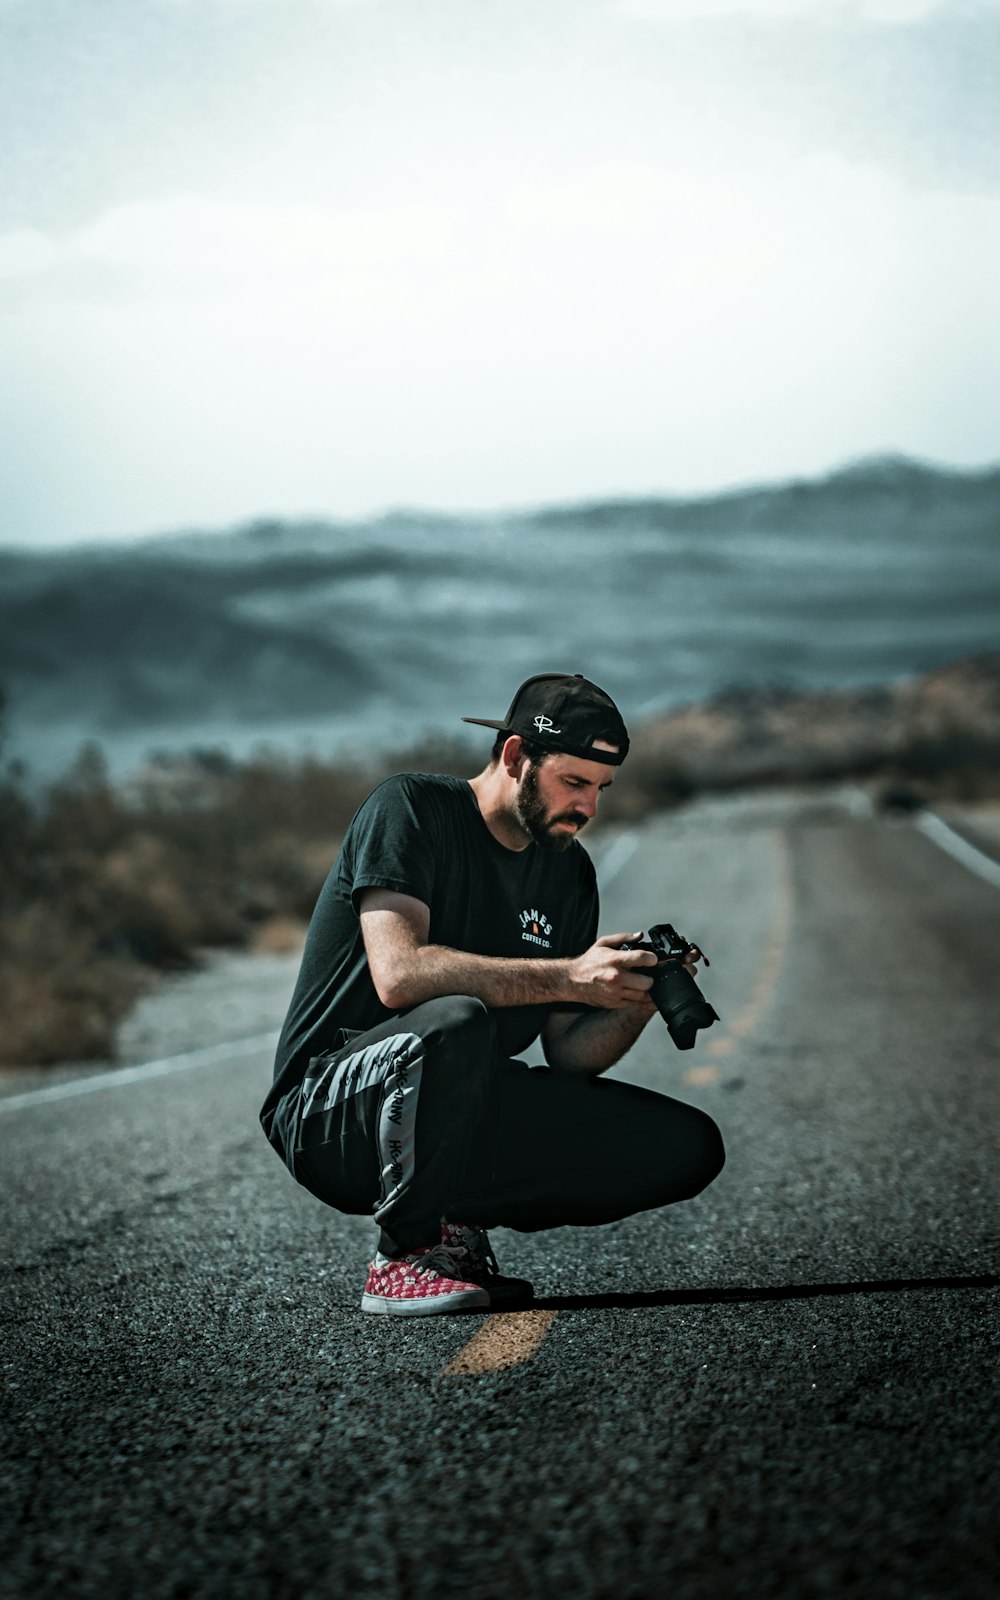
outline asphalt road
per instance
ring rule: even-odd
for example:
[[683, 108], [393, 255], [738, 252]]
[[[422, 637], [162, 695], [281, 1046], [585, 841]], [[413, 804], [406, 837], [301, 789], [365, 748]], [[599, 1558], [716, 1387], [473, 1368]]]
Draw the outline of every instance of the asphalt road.
[[267, 1050], [59, 1101], [0, 1107], [7, 1255], [3, 1292], [6, 1453], [0, 1591], [4, 1596], [433, 1597], [861, 1597], [962, 1600], [997, 1595], [996, 1242], [998, 1188], [995, 1131], [1000, 891], [943, 853], [909, 821], [876, 820], [848, 802], [754, 801], [698, 807], [606, 847], [605, 932], [668, 918], [707, 948], [713, 963], [702, 983], [724, 1020], [682, 1055], [656, 1022], [617, 1073], [699, 1103], [721, 1124], [730, 1155], [720, 1179], [695, 1201], [606, 1228], [494, 1237], [503, 1268], [534, 1278], [540, 1310], [518, 1318], [437, 1318], [416, 1324], [362, 1316], [356, 1308], [374, 1233], [366, 1220], [341, 1218], [298, 1189], [260, 1136], [255, 1117], [271, 1069]]

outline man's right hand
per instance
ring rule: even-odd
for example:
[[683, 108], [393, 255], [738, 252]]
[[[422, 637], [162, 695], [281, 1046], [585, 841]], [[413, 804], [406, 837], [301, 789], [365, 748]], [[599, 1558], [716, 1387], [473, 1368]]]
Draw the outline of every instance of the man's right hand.
[[620, 1009], [642, 1003], [652, 1011], [655, 1007], [649, 993], [653, 979], [644, 969], [657, 966], [657, 956], [649, 950], [622, 950], [621, 945], [644, 937], [641, 931], [602, 936], [584, 953], [569, 962], [569, 972], [573, 999], [606, 1009]]

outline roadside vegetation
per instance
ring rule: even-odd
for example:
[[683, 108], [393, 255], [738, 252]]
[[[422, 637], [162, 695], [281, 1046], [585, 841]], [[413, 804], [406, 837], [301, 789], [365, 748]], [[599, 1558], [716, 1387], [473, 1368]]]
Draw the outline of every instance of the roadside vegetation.
[[209, 947], [281, 949], [295, 947], [347, 826], [363, 797], [383, 775], [419, 765], [472, 775], [449, 747], [425, 748], [368, 767], [325, 764], [309, 758], [292, 763], [265, 756], [238, 763], [212, 751], [154, 767], [125, 787], [111, 783], [98, 748], [86, 747], [65, 777], [39, 794], [9, 765], [0, 772], [0, 1064], [25, 1065], [112, 1058], [116, 1025], [154, 973], [192, 967]]
[[[0, 1065], [33, 1065], [113, 1058], [116, 1025], [155, 973], [192, 967], [210, 947], [277, 949], [296, 947], [344, 832], [359, 803], [378, 780], [397, 770], [430, 770], [471, 777], [481, 762], [464, 744], [426, 741], [367, 766], [262, 756], [238, 763], [215, 751], [153, 764], [125, 786], [111, 783], [98, 748], [88, 747], [65, 777], [41, 793], [0, 756]], [[735, 692], [662, 717], [644, 728], [601, 813], [607, 821], [629, 821], [700, 794], [764, 784], [864, 781], [879, 802], [905, 810], [942, 797], [978, 800], [1000, 797], [1000, 655], [964, 662], [889, 688], [813, 695], [762, 689]]]

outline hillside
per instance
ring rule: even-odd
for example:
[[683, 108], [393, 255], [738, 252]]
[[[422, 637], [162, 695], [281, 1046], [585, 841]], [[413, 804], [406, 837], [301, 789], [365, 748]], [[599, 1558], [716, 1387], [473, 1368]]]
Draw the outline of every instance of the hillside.
[[517, 680], [538, 669], [582, 670], [608, 686], [635, 720], [737, 687], [767, 684], [794, 693], [888, 681], [994, 648], [1000, 611], [1000, 469], [963, 473], [881, 458], [811, 481], [748, 488], [696, 499], [642, 498], [463, 517], [404, 511], [361, 522], [259, 522], [238, 529], [44, 552], [0, 548], [0, 677], [16, 752], [52, 773], [87, 739], [100, 739], [117, 771], [136, 764], [149, 750], [221, 745], [241, 755], [262, 739], [279, 748], [378, 751], [431, 730], [456, 729], [459, 715], [497, 715]]

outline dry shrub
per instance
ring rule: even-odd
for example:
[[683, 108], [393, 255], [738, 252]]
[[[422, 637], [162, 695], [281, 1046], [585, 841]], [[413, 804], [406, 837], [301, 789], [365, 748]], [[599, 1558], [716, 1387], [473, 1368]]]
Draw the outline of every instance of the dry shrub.
[[302, 950], [306, 931], [305, 923], [287, 916], [276, 916], [263, 923], [256, 929], [250, 947], [255, 953], [273, 955], [291, 954]]
[[261, 755], [240, 764], [215, 751], [150, 766], [141, 779], [123, 788], [111, 784], [99, 751], [89, 746], [69, 773], [41, 795], [29, 796], [14, 770], [0, 771], [0, 1062], [26, 1065], [112, 1057], [116, 1026], [152, 971], [190, 967], [205, 946], [245, 947], [277, 953], [300, 948], [305, 924], [351, 818], [375, 782], [397, 770], [475, 771], [466, 747], [423, 741], [418, 749], [391, 756], [377, 767]]
[[43, 1065], [57, 1062], [109, 1058], [114, 1054], [114, 1030], [144, 984], [142, 969], [133, 963], [97, 954], [85, 930], [68, 930], [48, 906], [27, 907], [17, 917], [5, 921], [0, 940], [0, 1015], [4, 1019], [0, 1037], [0, 1063], [18, 1065]]

